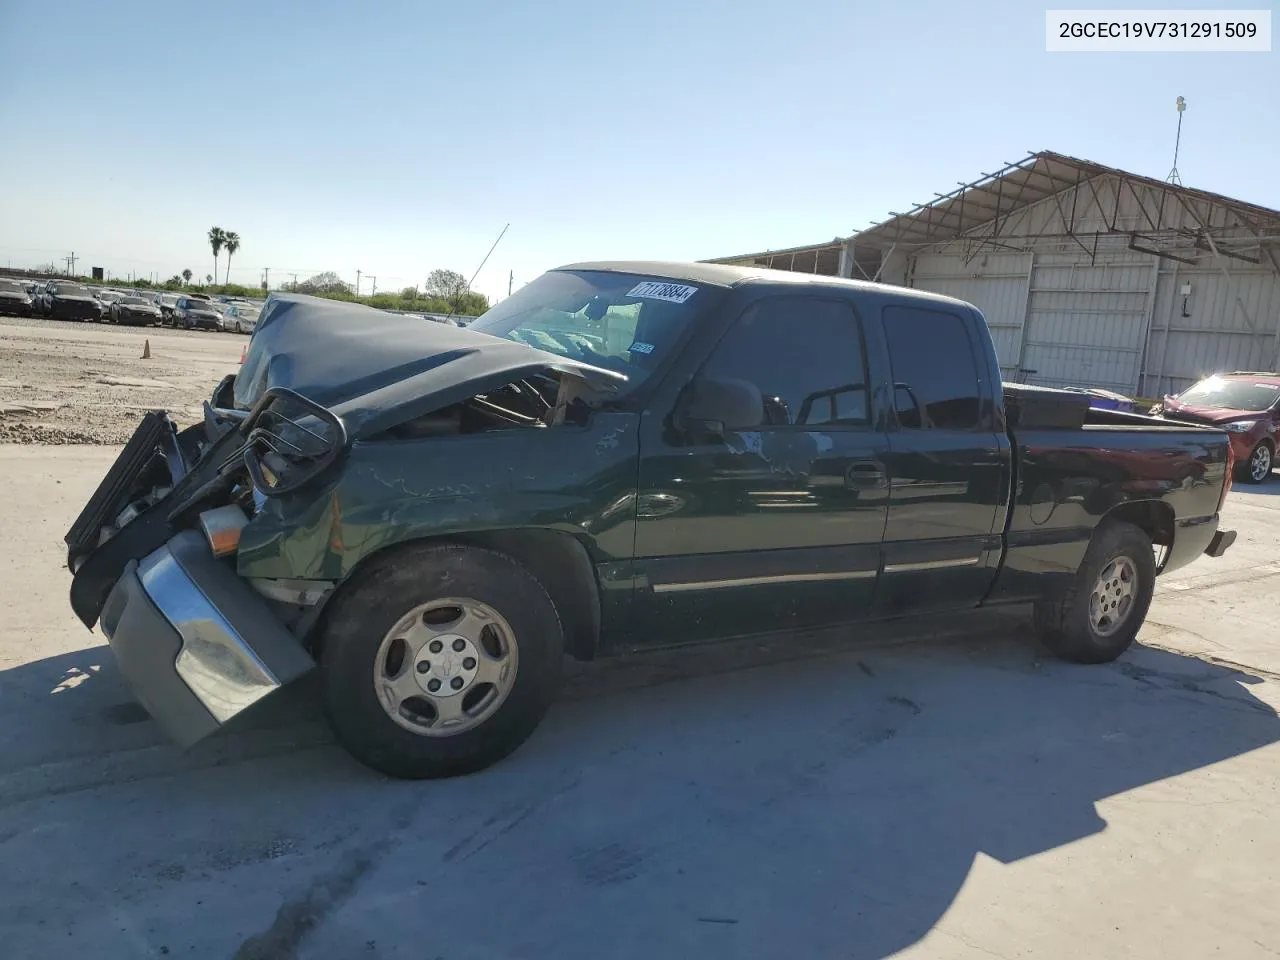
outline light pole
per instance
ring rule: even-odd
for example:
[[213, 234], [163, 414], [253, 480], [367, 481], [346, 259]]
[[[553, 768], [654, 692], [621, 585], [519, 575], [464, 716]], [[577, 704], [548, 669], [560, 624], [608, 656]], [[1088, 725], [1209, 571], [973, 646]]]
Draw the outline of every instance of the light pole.
[[1186, 108], [1186, 102], [1183, 96], [1176, 97], [1176, 107], [1178, 114], [1178, 119], [1173, 166], [1166, 179], [1167, 182], [1181, 186], [1182, 182], [1180, 176], [1177, 166], [1177, 161], [1180, 145], [1180, 136], [1182, 119], [1182, 115]]

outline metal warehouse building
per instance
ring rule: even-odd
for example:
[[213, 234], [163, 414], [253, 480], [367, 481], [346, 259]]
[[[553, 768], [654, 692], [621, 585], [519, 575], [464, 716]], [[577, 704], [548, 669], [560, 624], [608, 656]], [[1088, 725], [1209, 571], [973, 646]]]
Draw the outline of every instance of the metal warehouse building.
[[1040, 152], [848, 238], [815, 245], [719, 259], [720, 263], [745, 264], [881, 281], [943, 293], [975, 303], [986, 315], [1006, 379], [1055, 386], [1094, 386], [1149, 398], [1180, 389], [1210, 372], [1280, 369], [1280, 212], [1255, 205], [1050, 152]]

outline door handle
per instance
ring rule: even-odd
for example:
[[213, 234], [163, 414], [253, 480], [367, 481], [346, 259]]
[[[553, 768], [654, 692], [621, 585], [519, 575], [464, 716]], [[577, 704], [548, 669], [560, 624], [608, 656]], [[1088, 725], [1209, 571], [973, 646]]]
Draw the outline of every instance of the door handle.
[[859, 461], [850, 465], [846, 472], [846, 486], [851, 489], [882, 489], [888, 486], [887, 474], [883, 465], [877, 461]]

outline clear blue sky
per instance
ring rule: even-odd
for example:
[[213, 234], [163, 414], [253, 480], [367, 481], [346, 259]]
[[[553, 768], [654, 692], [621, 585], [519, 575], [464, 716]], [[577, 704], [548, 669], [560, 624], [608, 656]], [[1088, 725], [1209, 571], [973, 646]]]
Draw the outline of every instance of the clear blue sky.
[[338, 3], [333, 0], [195, 3], [0, 0], [0, 122], [0, 260], [32, 265], [77, 252], [81, 264], [169, 275], [189, 266], [201, 277], [213, 268], [205, 233], [212, 224], [239, 231], [244, 241], [230, 275], [240, 283], [333, 269], [352, 282], [359, 267], [384, 289], [420, 283], [434, 266], [470, 274], [505, 223], [512, 227], [476, 284], [491, 295], [561, 262], [600, 257], [702, 258], [828, 240], [1039, 149], [1050, 149], [1162, 178], [1171, 165], [1177, 94], [1189, 100], [1179, 167], [1185, 183], [1280, 209], [1280, 54], [1047, 54], [1043, 4], [943, 2], [584, 0]]

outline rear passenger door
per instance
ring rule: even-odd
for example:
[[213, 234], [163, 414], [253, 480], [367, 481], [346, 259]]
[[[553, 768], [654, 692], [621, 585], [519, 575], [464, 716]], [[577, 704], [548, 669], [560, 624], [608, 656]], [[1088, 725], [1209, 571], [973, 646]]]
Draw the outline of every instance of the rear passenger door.
[[666, 643], [857, 619], [868, 616], [872, 608], [888, 494], [883, 463], [887, 437], [877, 424], [870, 385], [884, 375], [870, 370], [861, 321], [848, 300], [791, 295], [766, 297], [744, 307], [694, 375], [740, 380], [756, 385], [765, 399], [762, 422], [716, 439], [683, 436], [670, 429], [677, 396], [642, 425], [636, 537], [637, 606], [647, 642]]
[[881, 316], [892, 377], [890, 392], [893, 407], [886, 464], [891, 489], [883, 552], [883, 570], [876, 603], [877, 614], [938, 611], [976, 606], [993, 583], [1000, 557], [1002, 525], [1010, 485], [1010, 446], [994, 402], [994, 376], [973, 317], [940, 305], [907, 302], [885, 304]]

